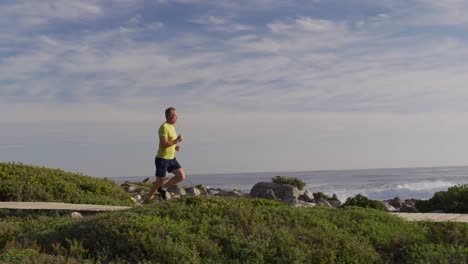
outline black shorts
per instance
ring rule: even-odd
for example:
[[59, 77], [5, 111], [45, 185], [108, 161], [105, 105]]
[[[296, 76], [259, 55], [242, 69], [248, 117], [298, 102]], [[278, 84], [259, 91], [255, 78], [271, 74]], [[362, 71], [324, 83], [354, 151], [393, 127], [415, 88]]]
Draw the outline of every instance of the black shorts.
[[173, 171], [181, 168], [181, 166], [176, 159], [177, 158], [171, 159], [165, 159], [157, 157], [156, 156], [155, 161], [156, 170], [155, 175], [157, 177], [166, 177], [166, 172], [172, 173]]

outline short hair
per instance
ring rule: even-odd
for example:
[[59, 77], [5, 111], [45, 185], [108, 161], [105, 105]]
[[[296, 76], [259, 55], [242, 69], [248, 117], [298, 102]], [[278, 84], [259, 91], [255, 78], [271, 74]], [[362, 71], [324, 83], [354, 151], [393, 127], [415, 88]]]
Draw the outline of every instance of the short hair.
[[172, 112], [176, 110], [174, 107], [170, 107], [165, 110], [165, 116], [167, 120], [170, 116], [171, 116]]

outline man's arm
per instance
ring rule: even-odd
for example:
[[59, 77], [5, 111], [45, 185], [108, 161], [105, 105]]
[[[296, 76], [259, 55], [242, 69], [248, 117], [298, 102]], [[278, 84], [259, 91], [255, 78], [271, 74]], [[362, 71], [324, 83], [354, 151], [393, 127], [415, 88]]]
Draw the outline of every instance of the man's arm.
[[169, 139], [165, 136], [160, 136], [160, 146], [167, 148], [171, 146], [176, 145], [177, 143], [182, 141], [182, 136], [180, 135], [174, 140], [167, 140]]

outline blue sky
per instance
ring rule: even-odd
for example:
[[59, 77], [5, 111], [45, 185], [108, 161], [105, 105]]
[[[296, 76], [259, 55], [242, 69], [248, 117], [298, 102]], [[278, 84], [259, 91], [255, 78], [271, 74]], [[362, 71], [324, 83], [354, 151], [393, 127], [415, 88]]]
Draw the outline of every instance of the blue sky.
[[323, 0], [296, 1], [286, 0], [214, 1], [198, 0], [32, 1], [6, 1], [0, 3], [0, 159], [54, 167], [100, 177], [154, 174], [153, 159], [157, 144], [156, 128], [164, 121], [163, 110], [172, 105], [178, 109], [179, 120], [176, 129], [186, 137], [178, 157], [188, 174], [240, 172], [467, 165], [468, 147], [467, 139], [468, 81], [468, 2], [459, 0], [348, 0]]

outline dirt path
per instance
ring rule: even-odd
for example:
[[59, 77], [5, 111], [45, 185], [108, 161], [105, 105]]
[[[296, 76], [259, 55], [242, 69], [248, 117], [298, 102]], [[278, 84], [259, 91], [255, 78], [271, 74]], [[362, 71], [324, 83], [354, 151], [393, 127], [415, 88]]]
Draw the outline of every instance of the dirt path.
[[127, 206], [116, 206], [100, 205], [78, 204], [61, 203], [41, 202], [0, 202], [0, 209], [4, 208], [5, 209], [15, 209], [38, 210], [61, 210], [84, 211], [110, 211], [125, 210], [131, 208]]
[[459, 214], [439, 213], [392, 213], [402, 218], [411, 221], [425, 221], [444, 222], [448, 221], [455, 222], [463, 222], [468, 223], [468, 214]]
[[[83, 211], [114, 211], [130, 209], [132, 207], [124, 206], [93, 205], [85, 204], [54, 203], [46, 202], [0, 202], [0, 209], [13, 209], [36, 210], [60, 210]], [[391, 213], [409, 221], [428, 221], [443, 222], [447, 221], [458, 222], [463, 222], [468, 223], [468, 214], [457, 214], [435, 213]]]

